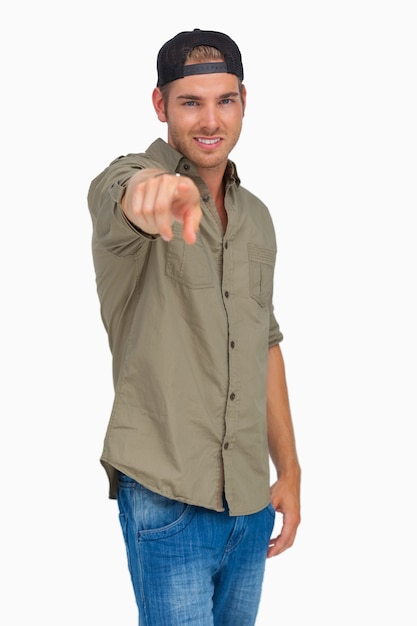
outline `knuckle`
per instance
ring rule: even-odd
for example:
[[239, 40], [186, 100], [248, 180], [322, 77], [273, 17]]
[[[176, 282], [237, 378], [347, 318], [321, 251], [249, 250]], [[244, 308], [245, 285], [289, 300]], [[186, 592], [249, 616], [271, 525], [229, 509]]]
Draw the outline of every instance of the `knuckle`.
[[163, 216], [167, 211], [165, 204], [159, 201], [156, 201], [154, 206], [153, 209], [155, 214], [159, 217]]
[[141, 209], [141, 213], [142, 213], [144, 217], [148, 218], [152, 216], [153, 212], [153, 206], [148, 204], [144, 204]]

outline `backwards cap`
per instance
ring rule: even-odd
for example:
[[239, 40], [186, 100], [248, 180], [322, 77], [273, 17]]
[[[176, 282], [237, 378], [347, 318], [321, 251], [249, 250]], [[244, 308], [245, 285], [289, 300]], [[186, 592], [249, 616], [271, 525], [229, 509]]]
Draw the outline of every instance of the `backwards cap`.
[[[215, 73], [221, 72], [235, 74], [239, 79], [243, 80], [243, 68], [240, 50], [234, 41], [228, 35], [218, 32], [195, 29], [191, 31], [181, 32], [164, 44], [158, 53], [157, 62], [158, 79], [157, 86], [160, 87], [170, 82], [189, 75]], [[184, 65], [188, 52], [194, 48], [202, 45], [216, 48], [221, 52], [225, 60], [225, 62], [203, 63]]]

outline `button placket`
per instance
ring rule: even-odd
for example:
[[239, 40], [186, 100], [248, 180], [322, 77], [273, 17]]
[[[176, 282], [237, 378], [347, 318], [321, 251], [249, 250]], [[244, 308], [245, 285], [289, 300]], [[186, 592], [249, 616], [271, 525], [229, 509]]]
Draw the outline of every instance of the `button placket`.
[[229, 287], [233, 285], [232, 263], [233, 257], [231, 253], [231, 249], [230, 242], [226, 240], [223, 244], [223, 278], [224, 282], [223, 297], [225, 307], [228, 320], [228, 346], [227, 346], [229, 357], [229, 386], [225, 419], [225, 435], [223, 443], [223, 449], [231, 454], [233, 449], [233, 443], [236, 435], [238, 416], [238, 400], [236, 388], [237, 383], [235, 361], [233, 351], [236, 345], [235, 340], [230, 337], [234, 335], [235, 318], [234, 311], [235, 302], [233, 302], [232, 291]]

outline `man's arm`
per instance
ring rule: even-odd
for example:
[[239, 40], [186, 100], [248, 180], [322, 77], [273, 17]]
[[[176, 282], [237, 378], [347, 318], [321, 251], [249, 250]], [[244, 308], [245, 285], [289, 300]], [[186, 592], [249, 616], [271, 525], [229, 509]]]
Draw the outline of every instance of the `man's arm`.
[[271, 538], [268, 553], [268, 557], [276, 556], [288, 548], [293, 544], [300, 521], [300, 489], [301, 471], [297, 455], [287, 387], [284, 362], [279, 344], [269, 349], [268, 362], [267, 391], [267, 417], [269, 450], [272, 461], [277, 471], [278, 480], [271, 486], [271, 501], [276, 511], [283, 514], [283, 525], [280, 533], [276, 538]]

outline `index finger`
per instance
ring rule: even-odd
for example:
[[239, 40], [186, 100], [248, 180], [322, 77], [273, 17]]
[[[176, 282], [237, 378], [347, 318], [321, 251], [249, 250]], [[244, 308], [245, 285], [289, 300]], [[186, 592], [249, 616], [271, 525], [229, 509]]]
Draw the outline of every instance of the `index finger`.
[[202, 213], [201, 209], [199, 205], [192, 207], [186, 211], [183, 216], [183, 228], [182, 230], [183, 238], [187, 243], [191, 244], [195, 243], [197, 237], [197, 233], [199, 229], [199, 225], [202, 217]]
[[179, 180], [176, 188], [175, 197], [172, 208], [172, 217], [183, 224], [182, 233], [183, 238], [187, 243], [191, 244], [195, 243], [197, 234], [202, 217], [202, 211], [200, 205], [200, 195], [197, 188], [191, 179], [184, 177]]

